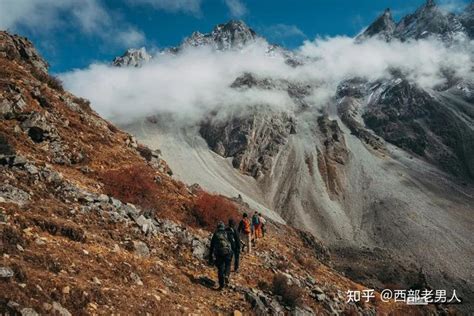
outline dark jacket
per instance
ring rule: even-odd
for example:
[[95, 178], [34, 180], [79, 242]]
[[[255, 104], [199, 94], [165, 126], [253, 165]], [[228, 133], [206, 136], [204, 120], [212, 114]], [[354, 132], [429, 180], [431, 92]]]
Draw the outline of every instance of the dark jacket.
[[217, 246], [218, 240], [217, 235], [223, 232], [225, 233], [231, 245], [232, 250], [236, 249], [236, 245], [233, 234], [229, 232], [225, 229], [219, 229], [217, 230], [216, 230], [212, 237], [211, 241], [210, 250], [210, 259], [212, 259], [215, 254], [215, 249], [216, 251], [218, 244]]
[[228, 234], [232, 235], [233, 239], [233, 252], [236, 253], [240, 253], [241, 244], [240, 237], [239, 233], [236, 231], [234, 227], [231, 227], [229, 226], [225, 228]]

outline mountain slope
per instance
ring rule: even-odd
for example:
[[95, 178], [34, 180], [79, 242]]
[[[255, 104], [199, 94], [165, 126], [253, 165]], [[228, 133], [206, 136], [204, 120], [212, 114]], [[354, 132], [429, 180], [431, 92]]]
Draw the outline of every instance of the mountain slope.
[[[389, 78], [373, 81], [360, 78], [350, 78], [340, 83], [331, 101], [318, 108], [309, 106], [306, 97], [312, 90], [311, 84], [265, 77], [245, 73], [235, 79], [231, 87], [238, 90], [252, 89], [285, 92], [297, 106], [289, 110], [276, 110], [264, 104], [243, 105], [244, 111], [213, 111], [198, 124], [167, 120], [152, 120], [124, 126], [150, 147], [161, 147], [164, 155], [178, 178], [188, 183], [201, 182], [205, 189], [235, 196], [240, 194], [247, 203], [263, 208], [269, 214], [276, 213], [289, 224], [308, 230], [330, 246], [337, 267], [362, 282], [381, 287], [393, 282], [404, 289], [413, 285], [413, 266], [431, 288], [457, 289], [467, 302], [472, 302], [474, 281], [471, 271], [474, 259], [472, 228], [474, 224], [472, 217], [474, 196], [473, 173], [474, 156], [472, 151], [474, 135], [473, 123], [472, 77], [453, 78], [446, 74], [446, 84], [432, 89], [422, 88], [394, 68]], [[396, 24], [387, 10], [357, 41], [381, 35], [384, 40], [412, 41], [434, 36], [451, 45], [455, 40], [468, 38], [466, 17], [443, 13], [431, 0]], [[396, 268], [404, 278], [386, 280], [386, 270]], [[362, 263], [371, 261], [374, 271], [367, 271]], [[467, 303], [463, 308], [472, 311], [472, 304]]]
[[[17, 315], [58, 314], [63, 315], [80, 314], [205, 313], [231, 313], [237, 311], [256, 314], [289, 312], [298, 313], [358, 313], [370, 315], [376, 313], [422, 313], [419, 309], [389, 302], [383, 303], [379, 296], [369, 304], [346, 303], [344, 294], [347, 289], [362, 290], [363, 286], [353, 282], [330, 268], [328, 249], [308, 233], [271, 221], [265, 242], [258, 245], [255, 253], [243, 258], [241, 274], [232, 275], [232, 287], [223, 293], [210, 289], [216, 272], [205, 261], [210, 232], [201, 229], [195, 220], [197, 203], [205, 197], [220, 203], [222, 212], [231, 208], [252, 211], [244, 204], [221, 197], [212, 197], [207, 193], [174, 180], [170, 175], [171, 171], [158, 153], [138, 144], [134, 138], [101, 118], [91, 110], [88, 102], [63, 90], [59, 81], [47, 74], [45, 63], [26, 39], [0, 31], [0, 179], [3, 183], [0, 192], [0, 313]], [[293, 284], [290, 288], [298, 294], [293, 301], [278, 295], [272, 283], [276, 275]]]

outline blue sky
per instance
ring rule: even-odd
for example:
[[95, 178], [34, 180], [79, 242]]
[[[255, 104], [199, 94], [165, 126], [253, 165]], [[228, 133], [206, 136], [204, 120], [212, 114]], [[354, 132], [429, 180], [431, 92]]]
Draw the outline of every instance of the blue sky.
[[[419, 7], [426, 0], [302, 0], [294, 1], [272, 0], [60, 0], [0, 0], [0, 27], [30, 38], [50, 63], [52, 72], [62, 72], [77, 68], [83, 68], [95, 61], [108, 61], [120, 54], [128, 47], [145, 47], [155, 49], [179, 44], [183, 38], [196, 30], [207, 33], [216, 24], [225, 22], [232, 18], [242, 19], [258, 33], [263, 35], [272, 42], [291, 48], [297, 47], [305, 40], [311, 40], [318, 36], [354, 35], [371, 22], [386, 8], [391, 8], [396, 20]], [[450, 10], [458, 10], [470, 1], [464, 0], [438, 0], [439, 4]]]

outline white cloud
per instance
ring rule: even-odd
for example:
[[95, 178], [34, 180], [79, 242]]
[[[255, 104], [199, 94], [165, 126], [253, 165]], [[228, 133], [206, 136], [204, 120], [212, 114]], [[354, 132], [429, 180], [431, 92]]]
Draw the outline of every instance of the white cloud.
[[244, 3], [240, 0], [225, 0], [225, 2], [229, 10], [231, 15], [238, 18], [243, 16], [247, 14], [248, 11]]
[[144, 33], [134, 28], [130, 27], [131, 28], [121, 31], [114, 35], [115, 37], [115, 41], [123, 46], [128, 47], [136, 47], [140, 45], [145, 42], [146, 39]]
[[276, 107], [281, 106], [290, 106], [292, 102], [286, 93], [280, 92], [250, 90], [243, 92], [229, 88], [234, 79], [244, 72], [256, 71], [262, 75], [272, 75], [272, 70], [282, 71], [291, 68], [285, 64], [283, 59], [267, 58], [261, 45], [257, 44], [247, 48], [245, 52], [226, 52], [218, 53], [205, 48], [191, 48], [178, 55], [160, 54], [155, 56], [153, 61], [141, 68], [119, 68], [104, 64], [93, 64], [88, 69], [77, 70], [61, 75], [61, 78], [69, 89], [78, 95], [87, 97], [96, 105], [95, 109], [102, 115], [117, 122], [125, 122], [140, 117], [158, 112], [171, 112], [196, 117], [209, 110], [219, 106], [223, 106], [231, 108], [243, 104], [265, 103]]
[[460, 12], [467, 6], [467, 2], [462, 0], [443, 0], [438, 2], [438, 4], [440, 8], [447, 12], [459, 13]]
[[149, 5], [158, 10], [162, 10], [170, 12], [181, 12], [190, 13], [196, 15], [201, 15], [201, 0], [126, 0], [126, 2], [132, 5]]
[[272, 25], [265, 28], [265, 33], [266, 33], [272, 38], [278, 39], [282, 39], [294, 37], [301, 37], [306, 38], [306, 36], [303, 31], [301, 31], [296, 25], [278, 24], [274, 24], [276, 25]]
[[136, 45], [143, 43], [145, 39], [144, 34], [132, 26], [121, 20], [113, 17], [109, 9], [104, 6], [101, 0], [83, 0], [79, 1], [73, 0], [2, 0], [0, 3], [0, 29], [10, 29], [16, 31], [20, 31], [26, 29], [39, 34], [46, 35], [52, 31], [67, 27], [71, 27], [79, 29], [82, 33], [100, 38], [106, 42], [123, 46], [132, 43]]
[[334, 96], [337, 86], [342, 80], [357, 77], [373, 80], [390, 77], [392, 68], [397, 68], [410, 80], [426, 88], [434, 87], [444, 81], [442, 74], [443, 69], [450, 69], [458, 76], [474, 80], [473, 45], [447, 48], [437, 40], [424, 40], [403, 43], [394, 41], [390, 43], [373, 38], [358, 45], [349, 37], [335, 37], [311, 41], [307, 41], [298, 49], [299, 53], [308, 57], [308, 61], [305, 65], [294, 68], [287, 65], [282, 57], [268, 57], [265, 53], [266, 43], [259, 42], [247, 47], [242, 51], [215, 52], [204, 48], [189, 48], [176, 55], [164, 54], [156, 55], [153, 61], [140, 68], [117, 68], [104, 64], [95, 64], [85, 69], [72, 71], [61, 75], [66, 87], [76, 94], [90, 99], [94, 108], [102, 115], [116, 122], [125, 123], [144, 116], [164, 112], [185, 115], [189, 118], [199, 119], [201, 115], [215, 108], [225, 108], [236, 112], [243, 106], [266, 104], [283, 110], [295, 106], [285, 91], [256, 89], [241, 90], [229, 88], [234, 79], [245, 72], [250, 72], [261, 78], [269, 77], [311, 84], [313, 91], [306, 101], [312, 106], [319, 107], [325, 105]]
[[473, 61], [472, 57], [473, 52], [472, 43], [464, 43], [454, 47], [448, 48], [440, 41], [433, 39], [405, 42], [393, 41], [388, 43], [384, 41], [373, 38], [356, 45], [351, 37], [336, 37], [325, 39], [319, 38], [312, 42], [306, 41], [299, 51], [304, 55], [314, 59], [313, 65], [317, 66], [317, 72], [321, 80], [338, 82], [351, 77], [362, 77], [372, 80], [387, 77], [392, 69], [399, 69], [411, 80], [426, 88], [431, 88], [443, 82], [442, 69], [451, 69], [456, 75], [466, 78], [472, 78]]

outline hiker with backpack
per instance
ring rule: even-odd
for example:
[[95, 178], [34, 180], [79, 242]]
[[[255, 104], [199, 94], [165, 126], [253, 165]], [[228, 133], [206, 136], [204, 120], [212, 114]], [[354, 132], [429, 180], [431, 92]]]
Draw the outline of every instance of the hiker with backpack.
[[238, 227], [238, 232], [243, 243], [242, 252], [246, 247], [247, 251], [250, 255], [251, 251], [251, 232], [252, 234], [251, 228], [251, 224], [247, 213], [244, 213]]
[[228, 285], [229, 281], [230, 272], [233, 253], [233, 249], [236, 247], [233, 235], [227, 231], [225, 226], [223, 222], [219, 222], [217, 225], [217, 228], [213, 235], [211, 240], [210, 251], [209, 263], [216, 265], [218, 272], [218, 278], [219, 286], [218, 290], [222, 290], [226, 286]]
[[241, 242], [239, 234], [235, 228], [235, 222], [233, 219], [229, 219], [228, 224], [228, 228], [227, 226], [226, 231], [232, 235], [234, 240], [233, 256], [234, 262], [234, 272], [238, 272], [239, 266]]
[[255, 244], [257, 239], [260, 238], [261, 238], [261, 232], [260, 228], [259, 215], [256, 211], [252, 217], [252, 228], [254, 239], [254, 244]]

